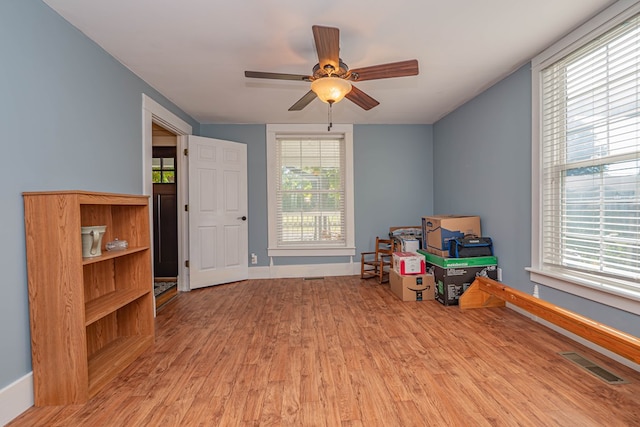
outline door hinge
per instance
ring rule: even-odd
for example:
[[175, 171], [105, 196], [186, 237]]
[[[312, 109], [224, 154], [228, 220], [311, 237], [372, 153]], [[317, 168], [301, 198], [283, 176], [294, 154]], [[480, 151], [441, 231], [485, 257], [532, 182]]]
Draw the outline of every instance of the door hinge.
[[186, 147], [183, 151], [184, 155], [187, 156], [188, 156], [188, 150]]
[[185, 260], [185, 267], [187, 268], [191, 267], [189, 265], [189, 260]]
[[188, 212], [188, 204], [185, 204], [184, 208], [185, 212]]

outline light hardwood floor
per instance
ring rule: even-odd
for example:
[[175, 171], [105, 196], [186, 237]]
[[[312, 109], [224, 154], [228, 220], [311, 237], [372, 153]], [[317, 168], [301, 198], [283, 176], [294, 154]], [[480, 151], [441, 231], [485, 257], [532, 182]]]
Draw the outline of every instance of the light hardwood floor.
[[[16, 419], [10, 426], [475, 426], [640, 426], [640, 373], [601, 356], [505, 307], [461, 312], [458, 307], [445, 307], [434, 301], [400, 302], [386, 285], [353, 276], [304, 281], [300, 279], [253, 280], [182, 293], [157, 313], [155, 345], [85, 405], [32, 408]], [[578, 368], [556, 353], [575, 350], [631, 382], [623, 385], [609, 385]]]

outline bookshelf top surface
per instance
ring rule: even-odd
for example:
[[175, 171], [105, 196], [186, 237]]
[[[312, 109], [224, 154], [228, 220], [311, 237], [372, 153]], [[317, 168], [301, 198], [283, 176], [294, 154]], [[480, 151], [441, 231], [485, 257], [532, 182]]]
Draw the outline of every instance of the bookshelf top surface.
[[148, 203], [149, 195], [140, 195], [113, 193], [87, 191], [79, 190], [65, 190], [63, 191], [52, 191], [24, 192], [22, 193], [24, 197], [36, 196], [77, 196], [79, 204], [122, 204], [145, 205]]

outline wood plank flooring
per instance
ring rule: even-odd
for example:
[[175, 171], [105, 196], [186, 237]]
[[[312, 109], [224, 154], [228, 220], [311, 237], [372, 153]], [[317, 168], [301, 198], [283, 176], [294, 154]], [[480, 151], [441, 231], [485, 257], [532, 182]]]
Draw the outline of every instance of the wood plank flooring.
[[[598, 354], [504, 307], [461, 312], [458, 307], [445, 307], [434, 301], [402, 302], [390, 293], [388, 286], [350, 276], [305, 281], [301, 279], [253, 280], [182, 293], [157, 313], [155, 345], [85, 405], [31, 408], [8, 425], [13, 426], [416, 426], [640, 426], [640, 374]], [[608, 385], [556, 354], [561, 351], [576, 351], [631, 382], [623, 385]]]

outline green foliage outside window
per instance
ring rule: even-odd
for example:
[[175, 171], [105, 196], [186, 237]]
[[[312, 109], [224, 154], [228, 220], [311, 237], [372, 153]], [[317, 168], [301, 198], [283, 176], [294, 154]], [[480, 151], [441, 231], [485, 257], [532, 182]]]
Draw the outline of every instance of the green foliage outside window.
[[175, 173], [174, 158], [153, 158], [152, 165], [152, 181], [154, 184], [163, 183], [175, 183]]

